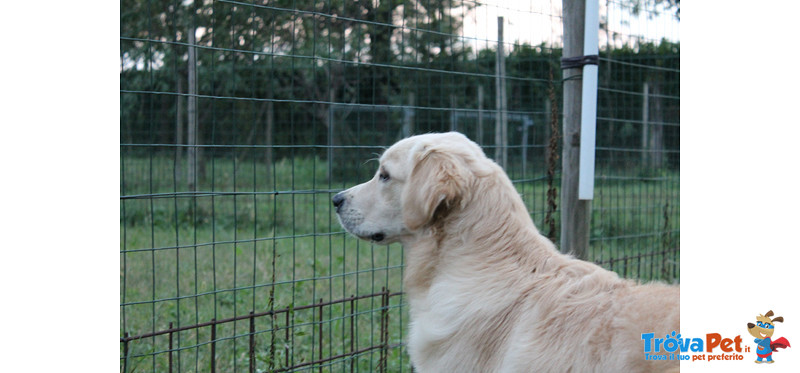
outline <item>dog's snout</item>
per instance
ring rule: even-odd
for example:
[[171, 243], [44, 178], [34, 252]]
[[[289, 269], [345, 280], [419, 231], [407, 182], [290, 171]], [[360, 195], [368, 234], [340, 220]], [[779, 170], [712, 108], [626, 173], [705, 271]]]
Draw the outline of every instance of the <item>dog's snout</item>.
[[341, 193], [337, 193], [332, 199], [332, 202], [338, 213], [339, 210], [344, 203], [345, 201], [345, 197], [343, 192], [339, 192]]

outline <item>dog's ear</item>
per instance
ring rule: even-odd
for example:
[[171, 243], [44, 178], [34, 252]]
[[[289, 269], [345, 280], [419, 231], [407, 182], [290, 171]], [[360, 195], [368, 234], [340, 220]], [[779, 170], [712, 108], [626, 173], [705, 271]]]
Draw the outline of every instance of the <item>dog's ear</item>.
[[402, 196], [404, 222], [408, 229], [413, 231], [431, 223], [438, 218], [460, 204], [465, 197], [471, 173], [462, 160], [452, 153], [433, 146], [429, 146], [418, 151], [414, 155], [414, 166]]
[[763, 316], [768, 317], [770, 317], [774, 315], [772, 310], [770, 310]]
[[782, 316], [779, 316], [772, 319], [773, 324], [775, 322], [783, 322], [784, 320]]

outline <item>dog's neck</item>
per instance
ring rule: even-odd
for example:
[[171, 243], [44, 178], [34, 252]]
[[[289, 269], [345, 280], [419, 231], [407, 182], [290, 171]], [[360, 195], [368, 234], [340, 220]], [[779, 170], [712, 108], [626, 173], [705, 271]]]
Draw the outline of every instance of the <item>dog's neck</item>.
[[[542, 237], [533, 223], [519, 194], [508, 179], [487, 177], [478, 180], [474, 193], [470, 199], [445, 211], [418, 234], [411, 236], [403, 243], [406, 253], [406, 269], [404, 287], [410, 293], [425, 293], [436, 276], [443, 270], [443, 266], [452, 265], [454, 261], [476, 263], [483, 263], [488, 267], [511, 268], [521, 276], [543, 268], [544, 264], [550, 257], [559, 255], [546, 238]], [[512, 242], [530, 242], [531, 246], [516, 247]], [[516, 273], [502, 273], [502, 277], [514, 276]]]

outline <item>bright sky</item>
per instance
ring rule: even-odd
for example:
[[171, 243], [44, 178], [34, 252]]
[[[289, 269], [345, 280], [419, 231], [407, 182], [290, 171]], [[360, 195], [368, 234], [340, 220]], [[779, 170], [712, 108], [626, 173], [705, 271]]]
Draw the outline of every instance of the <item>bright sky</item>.
[[[487, 42], [492, 46], [497, 39], [497, 16], [503, 16], [505, 21], [504, 38], [506, 43], [528, 43], [536, 45], [544, 41], [549, 44], [559, 43], [562, 35], [561, 24], [561, 0], [486, 0], [468, 14], [464, 21], [463, 37], [474, 38], [479, 41], [471, 41], [485, 44], [474, 50], [482, 49]], [[680, 41], [679, 24], [674, 10], [664, 10], [663, 6], [648, 9], [635, 16], [618, 1], [600, 0], [600, 16], [601, 22], [606, 18], [609, 22], [612, 40], [621, 45], [632, 37], [640, 36], [653, 41], [658, 41], [665, 38], [671, 41]], [[599, 35], [601, 48], [606, 45], [609, 39], [604, 31]]]

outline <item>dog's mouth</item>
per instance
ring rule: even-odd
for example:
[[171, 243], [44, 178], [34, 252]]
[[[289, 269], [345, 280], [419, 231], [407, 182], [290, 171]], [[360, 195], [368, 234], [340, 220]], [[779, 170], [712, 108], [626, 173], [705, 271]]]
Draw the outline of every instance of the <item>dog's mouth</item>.
[[341, 218], [340, 220], [341, 224], [345, 229], [348, 232], [352, 234], [360, 239], [367, 241], [371, 241], [377, 243], [383, 243], [386, 239], [386, 234], [383, 232], [371, 233], [359, 230], [360, 229], [350, 226], [352, 225], [341, 222]]
[[376, 232], [374, 233], [369, 230], [364, 230], [359, 226], [363, 223], [364, 219], [363, 215], [356, 211], [352, 210], [340, 210], [338, 205], [337, 208], [337, 218], [340, 224], [346, 231], [363, 240], [367, 241], [371, 241], [375, 243], [385, 243], [387, 236], [385, 232]]
[[370, 241], [374, 243], [383, 243], [386, 239], [386, 234], [382, 232], [372, 234], [364, 232], [360, 232], [356, 233], [357, 232], [348, 231], [354, 235], [361, 240]]

